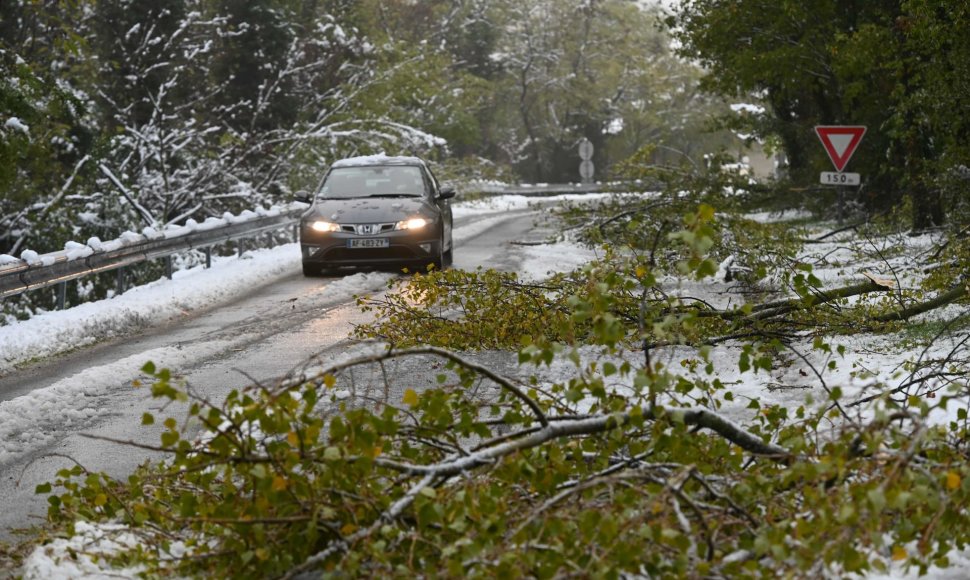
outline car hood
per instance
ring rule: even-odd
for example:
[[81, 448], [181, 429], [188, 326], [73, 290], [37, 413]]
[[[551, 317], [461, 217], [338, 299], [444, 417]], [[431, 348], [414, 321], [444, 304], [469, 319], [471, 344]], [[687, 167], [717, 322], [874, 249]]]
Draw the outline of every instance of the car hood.
[[304, 220], [315, 219], [344, 224], [357, 223], [390, 223], [413, 217], [421, 216], [430, 219], [435, 219], [438, 213], [437, 208], [425, 198], [415, 197], [411, 198], [368, 198], [346, 199], [318, 199], [303, 217]]

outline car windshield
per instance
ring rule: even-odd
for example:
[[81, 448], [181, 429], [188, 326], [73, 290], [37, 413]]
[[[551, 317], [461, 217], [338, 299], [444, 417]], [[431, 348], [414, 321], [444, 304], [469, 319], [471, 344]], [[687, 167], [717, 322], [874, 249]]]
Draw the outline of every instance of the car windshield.
[[425, 186], [420, 168], [415, 166], [360, 166], [356, 167], [339, 167], [332, 170], [324, 182], [317, 197], [337, 199], [369, 197], [408, 197], [425, 195]]

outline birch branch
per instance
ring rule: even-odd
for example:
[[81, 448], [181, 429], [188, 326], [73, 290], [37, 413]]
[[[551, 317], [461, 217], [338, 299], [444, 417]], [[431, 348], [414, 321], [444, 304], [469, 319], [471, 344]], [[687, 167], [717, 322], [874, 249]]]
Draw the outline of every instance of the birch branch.
[[114, 174], [105, 164], [102, 163], [98, 165], [101, 171], [113, 184], [132, 206], [141, 216], [148, 226], [154, 226], [157, 222], [150, 212], [134, 199], [132, 192], [126, 188]]

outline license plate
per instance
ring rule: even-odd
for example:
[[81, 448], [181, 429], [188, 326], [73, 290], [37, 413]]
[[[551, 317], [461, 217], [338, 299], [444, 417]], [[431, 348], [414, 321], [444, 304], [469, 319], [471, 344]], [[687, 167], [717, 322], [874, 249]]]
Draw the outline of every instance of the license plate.
[[348, 248], [384, 248], [389, 247], [389, 240], [386, 238], [364, 238], [360, 239], [349, 239], [347, 243]]

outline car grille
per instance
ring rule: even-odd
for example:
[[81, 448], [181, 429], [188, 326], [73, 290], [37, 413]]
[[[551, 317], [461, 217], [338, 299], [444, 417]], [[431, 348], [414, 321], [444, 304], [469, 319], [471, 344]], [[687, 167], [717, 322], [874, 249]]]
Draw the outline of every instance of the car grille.
[[351, 233], [359, 235], [375, 235], [395, 230], [394, 229], [395, 225], [394, 223], [381, 223], [377, 224], [340, 224], [341, 230], [342, 232]]

